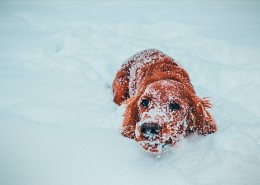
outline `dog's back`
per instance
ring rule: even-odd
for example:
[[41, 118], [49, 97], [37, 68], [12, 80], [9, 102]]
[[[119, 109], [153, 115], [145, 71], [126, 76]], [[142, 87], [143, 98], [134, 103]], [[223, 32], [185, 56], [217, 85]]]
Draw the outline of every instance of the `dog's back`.
[[145, 79], [149, 78], [155, 75], [159, 75], [155, 73], [159, 70], [164, 72], [174, 70], [173, 68], [174, 66], [178, 66], [174, 59], [173, 59], [162, 52], [158, 50], [154, 49], [149, 49], [137, 53], [130, 57], [122, 67], [124, 70], [128, 71], [129, 79], [129, 96], [131, 97], [135, 95], [139, 89], [140, 85], [141, 86], [142, 82], [145, 82]]
[[133, 96], [140, 90], [142, 86], [147, 86], [150, 82], [162, 79], [173, 79], [182, 83], [190, 83], [189, 74], [177, 64], [173, 59], [162, 52], [158, 50], [154, 49], [148, 49], [137, 53], [128, 59], [126, 61], [118, 72], [113, 83], [114, 101], [119, 105], [125, 100]]

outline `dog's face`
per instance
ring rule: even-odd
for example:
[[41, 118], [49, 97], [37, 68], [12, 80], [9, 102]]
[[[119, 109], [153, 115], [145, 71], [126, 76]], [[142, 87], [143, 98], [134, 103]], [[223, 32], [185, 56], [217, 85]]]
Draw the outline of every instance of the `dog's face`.
[[176, 143], [180, 138], [184, 136], [187, 126], [186, 119], [190, 107], [189, 105], [189, 101], [186, 96], [185, 91], [185, 86], [179, 82], [173, 81], [161, 80], [148, 85], [144, 92], [139, 99], [137, 103], [138, 115], [138, 121], [135, 127], [135, 140], [148, 152], [156, 153], [160, 153], [171, 149]]

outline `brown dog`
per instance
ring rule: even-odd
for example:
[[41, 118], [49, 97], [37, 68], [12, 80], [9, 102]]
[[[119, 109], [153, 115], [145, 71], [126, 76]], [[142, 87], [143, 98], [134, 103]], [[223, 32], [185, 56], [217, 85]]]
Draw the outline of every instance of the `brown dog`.
[[160, 51], [153, 49], [148, 49], [140, 52], [129, 58], [127, 62], [123, 64], [120, 70], [115, 77], [113, 84], [114, 102], [119, 105], [124, 104], [126, 108], [122, 125], [122, 135], [129, 138], [134, 139], [148, 152], [159, 153], [166, 151], [172, 148], [180, 138], [185, 136], [195, 131], [199, 134], [207, 135], [213, 133], [217, 130], [216, 124], [210, 114], [206, 109], [211, 107], [209, 100], [204, 98], [202, 99], [197, 96], [193, 87], [190, 81], [188, 73], [182, 68], [171, 58]]

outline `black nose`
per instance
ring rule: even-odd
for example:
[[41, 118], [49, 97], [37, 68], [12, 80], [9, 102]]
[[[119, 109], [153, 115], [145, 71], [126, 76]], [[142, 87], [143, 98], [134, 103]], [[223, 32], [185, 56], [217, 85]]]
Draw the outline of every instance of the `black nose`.
[[140, 128], [141, 132], [143, 136], [147, 137], [158, 134], [160, 132], [160, 128], [158, 124], [156, 123], [143, 123]]

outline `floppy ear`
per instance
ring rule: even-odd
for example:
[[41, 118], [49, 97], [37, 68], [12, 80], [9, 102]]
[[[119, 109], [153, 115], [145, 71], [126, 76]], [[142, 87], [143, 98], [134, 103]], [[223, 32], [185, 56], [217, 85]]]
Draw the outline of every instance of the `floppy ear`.
[[199, 133], [197, 134], [205, 135], [210, 134], [216, 132], [217, 128], [216, 124], [213, 118], [210, 114], [206, 109], [211, 107], [210, 101], [206, 98], [200, 98], [195, 95], [193, 95], [190, 97], [191, 107], [189, 111], [187, 117], [188, 129], [187, 131], [189, 132], [196, 131]]
[[139, 120], [138, 109], [138, 105], [137, 107], [139, 97], [137, 96], [127, 99], [124, 103], [122, 104], [126, 106], [125, 114], [124, 112], [124, 117], [122, 125], [122, 130], [121, 134], [126, 137], [133, 139], [135, 138], [135, 132], [136, 124]]
[[128, 89], [129, 81], [129, 76], [128, 72], [125, 68], [127, 67], [123, 66], [117, 73], [112, 85], [113, 89], [114, 98], [114, 102], [119, 105], [129, 97]]

